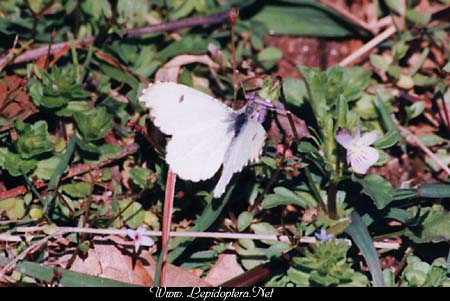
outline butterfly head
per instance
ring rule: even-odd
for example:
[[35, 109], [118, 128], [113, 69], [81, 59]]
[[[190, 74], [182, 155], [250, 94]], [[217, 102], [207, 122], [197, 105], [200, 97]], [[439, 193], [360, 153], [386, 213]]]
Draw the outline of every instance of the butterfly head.
[[248, 101], [248, 102], [245, 113], [246, 113], [249, 119], [257, 120], [258, 122], [263, 123], [265, 120], [267, 115], [267, 111], [268, 109], [272, 109], [274, 106], [270, 103], [259, 98], [255, 95], [254, 94], [247, 97]]

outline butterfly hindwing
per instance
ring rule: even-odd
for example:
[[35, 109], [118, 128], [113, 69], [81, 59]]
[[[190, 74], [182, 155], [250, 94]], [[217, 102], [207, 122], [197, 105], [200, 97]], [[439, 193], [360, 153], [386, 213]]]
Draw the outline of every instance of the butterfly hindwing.
[[262, 125], [258, 122], [254, 120], [248, 120], [248, 121], [241, 130], [239, 134], [233, 140], [225, 154], [223, 165], [223, 170], [220, 178], [214, 190], [214, 195], [216, 198], [221, 196], [225, 190], [234, 173], [241, 171], [249, 162], [253, 162], [257, 160], [261, 154], [264, 144], [266, 136], [266, 133]]
[[226, 151], [230, 144], [233, 136], [232, 132], [228, 131], [228, 125], [220, 122], [214, 122], [201, 129], [189, 132], [178, 133], [172, 137], [167, 146], [167, 153], [166, 160], [170, 167], [181, 178], [186, 180], [197, 181], [209, 179], [217, 172], [222, 164]]

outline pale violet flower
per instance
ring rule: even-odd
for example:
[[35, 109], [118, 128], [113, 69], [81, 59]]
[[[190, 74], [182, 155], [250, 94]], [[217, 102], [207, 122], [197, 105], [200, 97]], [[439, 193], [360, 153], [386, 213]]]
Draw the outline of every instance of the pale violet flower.
[[315, 235], [316, 239], [320, 241], [327, 241], [331, 240], [334, 236], [334, 234], [327, 234], [326, 230], [323, 227], [318, 234], [316, 231]]
[[146, 228], [142, 226], [135, 230], [131, 229], [127, 229], [126, 232], [129, 237], [134, 241], [135, 245], [135, 252], [137, 253], [141, 245], [142, 246], [150, 246], [154, 245], [154, 243], [153, 239], [149, 237], [144, 235], [145, 229]]
[[355, 136], [351, 136], [349, 133], [344, 130], [340, 130], [336, 137], [337, 142], [344, 147], [347, 151], [347, 161], [348, 165], [352, 167], [353, 171], [358, 174], [366, 174], [368, 169], [378, 161], [379, 155], [378, 151], [374, 148], [370, 147], [375, 141], [378, 137], [376, 133], [371, 132], [364, 134], [361, 138], [360, 131], [360, 123], [358, 120]]

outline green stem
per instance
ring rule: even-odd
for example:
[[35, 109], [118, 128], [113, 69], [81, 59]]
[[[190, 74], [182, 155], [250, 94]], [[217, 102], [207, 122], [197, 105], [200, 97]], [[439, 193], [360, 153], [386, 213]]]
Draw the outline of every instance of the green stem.
[[305, 171], [305, 175], [307, 178], [308, 183], [312, 193], [320, 207], [327, 213], [327, 207], [322, 198], [320, 194], [320, 192], [313, 180], [308, 166], [303, 167]]

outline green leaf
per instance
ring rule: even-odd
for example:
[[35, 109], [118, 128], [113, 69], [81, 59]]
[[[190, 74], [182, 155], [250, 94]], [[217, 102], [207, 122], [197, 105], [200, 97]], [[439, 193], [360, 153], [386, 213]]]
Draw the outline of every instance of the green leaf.
[[15, 123], [17, 130], [18, 130], [19, 138], [16, 143], [16, 147], [18, 152], [23, 159], [30, 159], [36, 156], [53, 150], [54, 145], [48, 138], [48, 134], [47, 123], [42, 120], [38, 121], [32, 125], [28, 125], [23, 123], [20, 119], [17, 119]]
[[99, 65], [99, 66], [102, 72], [111, 78], [121, 83], [125, 83], [129, 85], [134, 90], [138, 89], [139, 85], [139, 81], [132, 75], [122, 70], [107, 64], [103, 62], [102, 61]]
[[390, 147], [394, 145], [398, 142], [400, 138], [399, 133], [398, 131], [389, 131], [383, 136], [377, 139], [374, 144], [375, 147], [381, 149], [385, 149]]
[[420, 141], [426, 146], [431, 147], [446, 142], [446, 140], [441, 137], [434, 134], [426, 134], [424, 135], [419, 137]]
[[429, 184], [425, 183], [420, 185], [418, 191], [418, 195], [425, 198], [450, 198], [450, 185], [448, 184]]
[[238, 216], [237, 223], [237, 227], [239, 232], [241, 232], [245, 230], [252, 222], [253, 220], [253, 216], [254, 216], [252, 212], [244, 211]]
[[338, 14], [315, 1], [295, 1], [295, 5], [280, 5], [272, 4], [264, 5], [251, 19], [263, 23], [270, 30], [271, 34], [294, 35], [321, 37], [346, 37], [355, 35], [355, 31], [352, 31]]
[[153, 173], [152, 171], [146, 168], [134, 168], [130, 170], [130, 176], [133, 182], [137, 185], [142, 189], [145, 189], [153, 187], [153, 183], [149, 182], [150, 177]]
[[374, 54], [370, 56], [370, 61], [373, 66], [384, 72], [385, 72], [388, 70], [389, 64], [385, 59], [383, 56], [375, 54]]
[[159, 52], [158, 56], [165, 60], [166, 60], [175, 56], [186, 53], [191, 54], [200, 54], [208, 52], [208, 45], [211, 40], [204, 39], [199, 36], [195, 35], [187, 35], [180, 40], [172, 43], [168, 46]]
[[265, 197], [261, 205], [263, 209], [270, 209], [279, 206], [292, 205], [296, 205], [305, 208], [309, 206], [308, 202], [307, 202], [302, 198], [293, 192], [286, 188], [282, 187], [275, 187], [274, 190], [275, 194], [270, 194]]
[[350, 235], [352, 239], [358, 247], [366, 261], [367, 265], [372, 276], [373, 284], [374, 287], [384, 287], [384, 279], [379, 258], [374, 246], [371, 238], [367, 228], [360, 216], [355, 210], [352, 214], [351, 219], [352, 221], [350, 225], [346, 230], [346, 233]]
[[377, 209], [381, 210], [387, 206], [391, 201], [392, 203], [393, 197], [395, 192], [390, 182], [386, 180], [382, 177], [376, 174], [370, 174], [361, 179], [360, 177], [352, 176], [353, 181], [357, 182], [362, 185], [363, 189], [362, 192], [370, 197], [374, 202], [377, 208]]
[[172, 20], [176, 20], [185, 17], [191, 13], [194, 9], [195, 5], [198, 0], [184, 0], [176, 6], [175, 10], [171, 11], [169, 15], [171, 21]]
[[61, 155], [58, 156], [56, 155], [46, 159], [38, 161], [37, 166], [32, 175], [33, 176], [43, 180], [50, 180], [50, 179], [52, 175], [55, 171], [57, 166], [61, 159]]
[[447, 63], [443, 68], [443, 70], [447, 72], [448, 73], [450, 73], [450, 61], [448, 62]]
[[406, 17], [409, 21], [419, 25], [423, 27], [426, 27], [430, 21], [432, 16], [432, 13], [430, 12], [425, 12], [423, 13], [416, 9], [411, 9], [406, 12]]
[[416, 73], [413, 77], [414, 84], [419, 87], [431, 87], [436, 85], [439, 81], [439, 79], [434, 77], [426, 76], [420, 73]]
[[20, 176], [22, 175], [22, 171], [26, 174], [35, 168], [37, 164], [37, 160], [27, 160], [21, 159], [21, 158], [18, 154], [10, 153], [10, 152], [6, 155], [5, 159], [4, 166], [10, 175], [15, 177]]
[[112, 127], [112, 117], [109, 115], [104, 107], [100, 107], [84, 112], [79, 112], [74, 114], [74, 118], [77, 124], [78, 129], [83, 138], [87, 141], [93, 141], [98, 140], [106, 136], [108, 132]]
[[[125, 207], [129, 207], [122, 213], [123, 220], [126, 224], [128, 226], [132, 228], [137, 228], [143, 224], [145, 217], [145, 213], [141, 204], [130, 199], [126, 199], [119, 205], [122, 211]], [[132, 202], [131, 204], [130, 206], [130, 202]]]
[[409, 121], [417, 117], [423, 113], [425, 109], [426, 103], [425, 105], [425, 101], [419, 101], [417, 102], [416, 102], [410, 106], [405, 108], [407, 115], [407, 121]]
[[376, 96], [375, 101], [375, 105], [381, 117], [383, 124], [384, 129], [389, 132], [390, 131], [397, 131], [399, 136], [400, 136], [400, 134], [398, 130], [398, 128], [392, 115], [389, 109], [383, 100], [383, 99], [380, 94], [377, 93]]
[[75, 198], [82, 198], [88, 196], [90, 193], [91, 188], [91, 184], [86, 182], [77, 182], [79, 183], [66, 184], [61, 186], [62, 191], [63, 191], [67, 194]]
[[396, 0], [384, 0], [384, 3], [392, 10], [398, 14], [402, 16], [405, 14], [406, 10], [406, 8], [404, 2]]
[[23, 199], [17, 198], [7, 198], [9, 199], [0, 200], [0, 213], [4, 212], [10, 221], [11, 220], [17, 220], [22, 218], [25, 214], [25, 204]]
[[[266, 222], [260, 222], [262, 223], [253, 224], [249, 227], [257, 234], [268, 234], [277, 235], [279, 234], [276, 228], [270, 224]], [[276, 243], [276, 241], [266, 240], [262, 240], [265, 244], [272, 245], [275, 243]]]
[[282, 53], [278, 48], [274, 47], [268, 47], [258, 53], [257, 57], [258, 61], [262, 64], [265, 69], [270, 69], [275, 65], [278, 60], [282, 58], [283, 54]]

